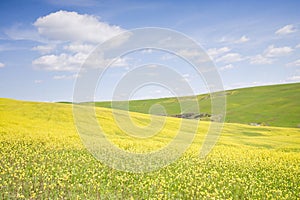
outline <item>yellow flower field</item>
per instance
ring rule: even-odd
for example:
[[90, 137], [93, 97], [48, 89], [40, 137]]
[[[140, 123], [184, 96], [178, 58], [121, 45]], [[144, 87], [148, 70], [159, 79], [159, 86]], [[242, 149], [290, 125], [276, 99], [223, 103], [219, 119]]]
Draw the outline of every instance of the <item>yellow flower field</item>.
[[[199, 151], [210, 122], [201, 122], [196, 136], [193, 143], [180, 159], [168, 166], [157, 171], [146, 173], [132, 173], [119, 171], [109, 168], [96, 159], [86, 150], [76, 130], [73, 118], [71, 105], [51, 103], [40, 103], [0, 99], [0, 199], [300, 199], [300, 129], [292, 128], [266, 127], [258, 127], [236, 124], [225, 124], [219, 140], [212, 152], [204, 159], [199, 159]], [[110, 140], [124, 150], [134, 152], [147, 152], [163, 147], [171, 140], [181, 119], [167, 117], [165, 127], [156, 135], [149, 139], [132, 138], [115, 126], [110, 109], [102, 108], [97, 108], [96, 114]], [[141, 126], [146, 125], [150, 120], [150, 116], [136, 113], [132, 113], [133, 121]], [[186, 123], [196, 123], [191, 120]], [[187, 131], [190, 127], [184, 127]]]

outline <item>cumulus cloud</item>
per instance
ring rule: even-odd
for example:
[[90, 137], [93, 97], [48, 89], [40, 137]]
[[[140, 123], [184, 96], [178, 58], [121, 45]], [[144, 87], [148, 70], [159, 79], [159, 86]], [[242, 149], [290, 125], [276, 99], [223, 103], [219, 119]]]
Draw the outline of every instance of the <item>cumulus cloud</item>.
[[230, 51], [231, 49], [227, 47], [223, 47], [219, 48], [214, 48], [208, 49], [208, 50], [207, 52], [210, 57], [214, 59], [215, 58], [221, 55]]
[[276, 47], [273, 45], [271, 45], [267, 47], [262, 54], [260, 54], [256, 55], [251, 58], [250, 59], [250, 63], [253, 64], [271, 64], [275, 61], [277, 57], [285, 56], [288, 55], [294, 51], [291, 47], [286, 46], [282, 47]]
[[57, 46], [53, 44], [49, 44], [47, 45], [41, 45], [33, 47], [32, 50], [34, 50], [40, 52], [42, 54], [46, 54], [50, 53], [54, 51], [56, 47]]
[[141, 50], [142, 54], [149, 54], [153, 53], [153, 49], [149, 48], [145, 48], [147, 49], [143, 49], [142, 52]]
[[43, 82], [43, 80], [34, 80], [35, 85], [36, 84], [39, 84]]
[[5, 64], [0, 62], [0, 68], [6, 67], [5, 66]]
[[[49, 71], [78, 71], [80, 67], [85, 61], [91, 51], [95, 48], [97, 44], [119, 34], [124, 31], [122, 28], [102, 22], [98, 17], [92, 15], [80, 14], [76, 12], [58, 11], [39, 18], [34, 23], [34, 25], [37, 29], [40, 36], [53, 43], [58, 45], [43, 45], [34, 47], [33, 50], [37, 50], [42, 54], [47, 54], [49, 55], [44, 55], [32, 61], [33, 68]], [[97, 58], [92, 61], [94, 63], [87, 63], [91, 66], [96, 67], [103, 67], [113, 61], [110, 59]], [[115, 40], [111, 45], [118, 45], [126, 40], [128, 35]], [[125, 59], [117, 59], [113, 66], [125, 66]], [[55, 54], [51, 53], [55, 50], [60, 53]]]
[[274, 59], [269, 58], [262, 55], [257, 55], [251, 58], [250, 59], [250, 63], [253, 64], [272, 64], [274, 60]]
[[296, 32], [296, 27], [295, 29], [294, 25], [290, 24], [288, 25], [287, 25], [279, 29], [275, 32], [275, 34], [280, 35], [284, 35], [289, 34], [295, 32]]
[[235, 67], [231, 64], [227, 64], [229, 65], [226, 65], [220, 68], [220, 71], [224, 71], [227, 70], [232, 69]]
[[237, 39], [235, 36], [235, 38], [233, 37], [228, 37], [224, 36], [218, 41], [221, 43], [238, 44], [245, 43], [249, 41], [251, 39], [245, 35], [242, 35], [241, 37]]
[[270, 45], [264, 52], [264, 55], [267, 57], [275, 57], [284, 56], [290, 54], [293, 50], [292, 48], [287, 46], [281, 47], [275, 47], [274, 45]]
[[293, 62], [288, 63], [286, 66], [300, 66], [300, 59], [297, 60]]
[[32, 63], [35, 68], [50, 71], [77, 71], [80, 67], [87, 57], [87, 55], [80, 53], [73, 55], [63, 53], [59, 55], [46, 55], [38, 58], [33, 61]]
[[63, 80], [72, 79], [76, 79], [78, 76], [78, 74], [74, 74], [70, 75], [59, 75], [53, 76], [53, 79], [58, 80], [62, 80], [65, 79]]
[[73, 44], [66, 45], [62, 48], [65, 50], [75, 53], [81, 52], [84, 53], [90, 53], [95, 47], [95, 45], [86, 44], [78, 43], [71, 43]]
[[182, 77], [184, 81], [191, 81], [192, 77], [190, 74], [186, 73], [181, 75], [183, 76]]
[[198, 50], [194, 50], [185, 49], [181, 50], [177, 53], [180, 55], [184, 57], [191, 57], [202, 56], [203, 54], [203, 52], [199, 52]]
[[244, 43], [249, 41], [250, 40], [247, 36], [243, 35], [243, 36], [234, 42], [235, 43], [239, 44], [240, 43]]
[[[179, 55], [193, 62], [202, 63], [209, 62], [210, 60], [210, 59], [205, 52], [197, 50], [191, 49], [183, 49], [178, 52], [178, 56]], [[166, 60], [165, 58], [162, 59]]]
[[35, 29], [33, 28], [24, 27], [24, 26], [17, 24], [19, 25], [15, 25], [10, 28], [6, 29], [4, 29], [4, 32], [10, 39], [15, 40], [28, 40], [42, 42], [47, 42], [47, 40], [41, 37]]
[[104, 59], [99, 57], [95, 58], [91, 58], [91, 60], [86, 60], [88, 56], [88, 54], [81, 53], [77, 53], [72, 55], [64, 53], [57, 55], [47, 55], [40, 57], [36, 59], [32, 62], [34, 68], [49, 71], [68, 71], [73, 72], [78, 71], [83, 63], [87, 66], [93, 68], [104, 68], [110, 64], [111, 64], [111, 67], [121, 67], [126, 66], [128, 65], [126, 59], [124, 58], [108, 59]]
[[84, 14], [79, 14], [76, 12], [70, 12], [62, 10], [39, 18], [34, 22], [34, 26], [36, 26], [39, 34], [51, 40], [66, 41], [84, 42], [99, 43], [104, 41], [122, 32], [124, 30], [117, 26], [113, 26], [101, 21], [95, 16]]
[[296, 45], [295, 49], [296, 48], [300, 48], [300, 44]]
[[250, 58], [250, 63], [253, 64], [272, 64], [276, 59], [278, 57], [284, 56], [288, 55], [293, 52], [293, 50], [292, 48], [287, 46], [280, 47], [276, 47], [273, 45], [271, 45], [267, 47], [262, 54], [259, 54], [254, 56]]
[[216, 62], [230, 63], [242, 61], [243, 60], [242, 56], [238, 53], [229, 53], [225, 55], [217, 59], [216, 58]]

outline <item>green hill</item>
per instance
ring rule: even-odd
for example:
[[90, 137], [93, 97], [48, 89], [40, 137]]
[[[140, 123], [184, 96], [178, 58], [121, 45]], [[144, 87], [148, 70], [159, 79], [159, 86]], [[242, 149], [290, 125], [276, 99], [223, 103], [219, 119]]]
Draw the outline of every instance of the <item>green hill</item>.
[[[300, 127], [300, 83], [295, 83], [293, 84], [274, 85], [268, 86], [263, 86], [239, 89], [231, 90], [226, 91], [227, 99], [227, 104], [226, 111], [227, 113], [225, 122], [230, 122], [247, 124], [251, 124], [287, 127]], [[160, 98], [162, 99], [134, 100], [129, 102], [129, 110], [134, 112], [149, 113], [150, 108], [155, 104], [159, 104], [164, 107], [168, 116], [172, 116], [181, 114], [179, 103], [176, 98]], [[200, 109], [200, 113], [206, 113], [210, 114], [210, 99], [208, 94], [198, 95], [198, 100]], [[126, 106], [127, 102], [115, 102], [114, 108], [126, 110]], [[96, 106], [111, 108], [111, 102], [95, 102]], [[161, 109], [154, 109], [150, 110], [152, 114], [162, 115], [163, 113]], [[181, 97], [184, 103], [192, 105], [189, 97]], [[189, 110], [185, 110], [184, 113], [194, 113], [195, 108], [191, 105]]]

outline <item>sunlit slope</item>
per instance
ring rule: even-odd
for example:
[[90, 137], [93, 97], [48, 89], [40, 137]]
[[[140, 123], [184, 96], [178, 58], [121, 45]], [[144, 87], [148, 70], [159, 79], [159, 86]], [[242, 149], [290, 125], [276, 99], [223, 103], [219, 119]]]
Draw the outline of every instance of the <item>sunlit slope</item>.
[[[61, 145], [71, 144], [80, 147], [81, 143], [73, 120], [72, 105], [61, 104], [57, 103], [44, 103], [20, 101], [8, 99], [0, 99], [0, 119], [1, 135], [2, 139], [6, 138], [11, 139], [12, 136], [21, 139], [33, 139], [37, 136], [43, 139], [54, 137], [56, 141], [59, 137], [63, 140], [68, 139]], [[112, 109], [102, 108], [96, 108], [96, 116], [102, 129], [103, 129], [107, 137], [112, 140], [120, 140], [136, 142], [137, 146], [142, 141], [151, 142], [155, 141], [164, 145], [178, 133], [178, 129], [182, 127], [182, 132], [187, 133], [192, 133], [196, 131], [192, 128], [197, 126], [198, 121], [137, 113], [133, 112], [129, 114], [130, 118], [127, 118], [127, 112], [120, 110], [115, 110], [113, 114]], [[255, 146], [255, 142], [258, 147], [262, 146], [273, 149], [285, 149], [289, 147], [297, 148], [291, 144], [297, 144], [299, 137], [300, 129], [273, 127], [255, 127], [241, 124], [225, 123], [219, 144], [226, 145], [246, 145]], [[131, 133], [125, 132], [123, 128], [128, 124], [128, 119], [132, 120], [133, 126], [146, 127], [150, 124], [151, 120], [160, 125], [152, 124], [153, 130], [155, 134], [147, 139], [136, 137], [130, 137]], [[207, 132], [210, 122], [201, 121], [197, 131], [196, 143], [202, 141]], [[132, 133], [136, 136], [141, 134], [142, 138], [145, 134], [142, 130], [148, 130], [150, 135], [154, 133], [151, 129], [140, 129], [140, 133]], [[124, 124], [116, 124], [115, 117]], [[142, 145], [144, 150], [147, 146]], [[31, 138], [32, 134], [35, 137]]]
[[[295, 127], [300, 126], [300, 83], [293, 83], [295, 84], [273, 85], [231, 90], [227, 91], [227, 109], [226, 122], [230, 122], [247, 124], [254, 123], [271, 126], [288, 127]], [[142, 113], [149, 113], [151, 106], [158, 104], [162, 105], [165, 109], [168, 115], [180, 114], [181, 112], [177, 98], [164, 98], [162, 99], [155, 99], [131, 101], [129, 103], [129, 110]], [[210, 113], [210, 100], [208, 95], [199, 95], [198, 100], [200, 108], [200, 113]], [[183, 113], [195, 112], [195, 104], [191, 102], [189, 97], [183, 97], [182, 101], [190, 106], [188, 110], [184, 110]], [[114, 108], [122, 109], [126, 109], [126, 102], [119, 102], [115, 104]], [[97, 102], [96, 105], [102, 107], [111, 107], [111, 102]], [[151, 113], [158, 114], [164, 114], [162, 110], [157, 109], [153, 109]]]
[[[219, 142], [206, 159], [199, 159], [199, 151], [210, 122], [201, 122], [194, 142], [189, 150], [177, 161], [171, 165], [151, 173], [139, 174], [120, 172], [107, 167], [93, 157], [84, 147], [77, 133], [73, 120], [72, 105], [18, 101], [9, 99], [0, 99], [0, 199], [145, 199], [250, 199], [299, 199], [300, 189], [299, 185], [300, 179], [300, 130], [295, 128], [263, 127], [256, 127], [238, 124], [225, 124]], [[160, 131], [152, 137], [145, 139], [131, 137], [115, 125], [111, 110], [106, 108], [96, 108], [96, 118], [105, 131], [108, 138], [118, 146], [126, 151], [135, 152], [146, 152], [164, 147], [175, 135], [182, 119], [174, 118], [165, 118], [166, 122]], [[143, 128], [151, 122], [151, 116], [138, 113], [131, 113], [131, 117], [134, 123]], [[195, 120], [183, 120], [188, 123], [183, 128], [183, 134], [190, 134]], [[127, 124], [125, 111], [115, 111], [120, 120]], [[153, 116], [152, 120], [157, 121], [164, 119], [158, 116]]]

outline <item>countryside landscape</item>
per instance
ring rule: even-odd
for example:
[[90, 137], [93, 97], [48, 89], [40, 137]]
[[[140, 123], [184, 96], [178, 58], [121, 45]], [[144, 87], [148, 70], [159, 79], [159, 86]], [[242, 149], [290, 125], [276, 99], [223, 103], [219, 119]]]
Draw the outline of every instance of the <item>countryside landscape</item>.
[[0, 200], [13, 199], [190, 199], [300, 199], [300, 27], [299, 2], [294, 0], [257, 2], [237, 1], [147, 1], [47, 0], [9, 1], [0, 1]]
[[[249, 112], [244, 112], [243, 118], [236, 118], [234, 123], [225, 123], [219, 141], [211, 153], [204, 159], [199, 158], [198, 151], [209, 125], [210, 121], [202, 121], [192, 145], [177, 162], [159, 170], [151, 173], [138, 174], [114, 170], [100, 163], [85, 149], [76, 130], [72, 116], [72, 105], [62, 103], [48, 103], [21, 101], [1, 98], [1, 198], [38, 199], [58, 198], [77, 199], [125, 199], [129, 198], [140, 199], [156, 198], [161, 199], [184, 199], [205, 198], [209, 199], [218, 198], [224, 199], [231, 198], [237, 199], [246, 198], [295, 199], [299, 198], [300, 156], [300, 142], [299, 115], [299, 84], [289, 84], [233, 90], [235, 95], [228, 99], [228, 106], [234, 111], [234, 105], [239, 99], [240, 95], [251, 95], [255, 102], [255, 98], [260, 99], [260, 94], [266, 90], [281, 97], [272, 95], [265, 97], [271, 110], [256, 109], [252, 108]], [[130, 139], [115, 126], [111, 110], [103, 107], [108, 103], [97, 103], [96, 113], [98, 117], [105, 121], [105, 127], [109, 135], [108, 137], [122, 148], [136, 152], [144, 152], [164, 145], [173, 137], [176, 126], [182, 120], [189, 120], [188, 123], [193, 123], [197, 120], [169, 117], [162, 132], [152, 140], [142, 142], [138, 139]], [[148, 115], [142, 114], [145, 110], [139, 110], [139, 105], [146, 102], [148, 106], [154, 103], [172, 101], [172, 99], [156, 99], [132, 102], [132, 115], [137, 123], [143, 124], [149, 120]], [[273, 109], [288, 113], [291, 118], [271, 114]], [[277, 105], [293, 105], [295, 109], [287, 110]], [[259, 126], [250, 126], [250, 122], [265, 123]], [[175, 114], [177, 110], [169, 106], [169, 113]], [[271, 117], [263, 120], [262, 115]], [[258, 107], [256, 103], [252, 103], [254, 107]]]

